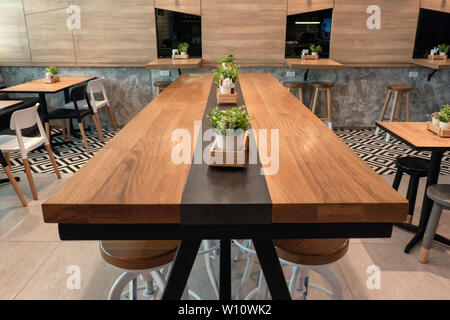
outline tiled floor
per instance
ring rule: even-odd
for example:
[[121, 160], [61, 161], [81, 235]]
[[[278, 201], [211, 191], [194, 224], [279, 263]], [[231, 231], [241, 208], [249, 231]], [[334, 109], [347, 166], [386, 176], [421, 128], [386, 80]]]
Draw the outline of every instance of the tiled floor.
[[[33, 201], [24, 175], [19, 185], [30, 204], [27, 208], [21, 208], [12, 188], [8, 185], [0, 186], [0, 284], [0, 299], [105, 299], [120, 271], [106, 264], [100, 256], [97, 242], [60, 242], [56, 225], [44, 224], [42, 219], [41, 204], [70, 176], [65, 174], [59, 182], [53, 174], [34, 174], [40, 201]], [[342, 283], [345, 299], [450, 299], [450, 248], [434, 243], [428, 265], [422, 265], [416, 261], [419, 251], [417, 246], [409, 255], [403, 253], [403, 247], [413, 235], [394, 227], [392, 238], [386, 239], [352, 239], [347, 255], [333, 267]], [[191, 288], [202, 297], [208, 299], [215, 298], [206, 276], [203, 258], [198, 258], [189, 282]], [[370, 265], [377, 265], [381, 270], [381, 288], [370, 290], [366, 285], [369, 275], [366, 271]], [[81, 271], [81, 289], [67, 289], [68, 266], [79, 266]], [[233, 264], [233, 292], [236, 292], [246, 262], [242, 259]], [[450, 237], [450, 216], [446, 211], [442, 217], [438, 232]], [[256, 286], [259, 272], [257, 265], [244, 291], [244, 295]], [[424, 180], [422, 179], [417, 203], [415, 221], [419, 216]], [[311, 282], [327, 285], [320, 276], [312, 274]], [[312, 288], [311, 293], [312, 298], [328, 298]], [[441, 176], [440, 183], [450, 183], [450, 176]], [[407, 179], [403, 179], [400, 192], [405, 194]], [[390, 184], [394, 176], [383, 176]], [[285, 267], [286, 277], [290, 276], [290, 269]], [[216, 269], [218, 263], [217, 258], [214, 262]], [[238, 251], [233, 247], [233, 254]]]

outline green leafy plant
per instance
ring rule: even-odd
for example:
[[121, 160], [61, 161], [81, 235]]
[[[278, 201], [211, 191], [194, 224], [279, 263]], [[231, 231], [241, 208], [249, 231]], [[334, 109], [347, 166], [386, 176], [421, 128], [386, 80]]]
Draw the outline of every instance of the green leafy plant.
[[244, 105], [240, 106], [231, 108], [224, 111], [219, 110], [217, 106], [206, 116], [211, 122], [211, 126], [214, 130], [222, 135], [226, 135], [229, 129], [236, 130], [240, 129], [244, 131], [248, 129], [249, 123], [253, 118], [247, 114], [246, 109]]
[[439, 121], [447, 123], [450, 119], [450, 104], [446, 104], [441, 109], [438, 115], [438, 117]]
[[227, 78], [231, 79], [235, 84], [238, 80], [238, 74], [240, 70], [240, 66], [236, 65], [235, 63], [231, 63], [231, 64], [225, 67], [222, 64], [218, 65], [218, 69], [214, 70], [214, 80], [216, 84], [220, 84], [220, 81]]
[[309, 48], [311, 52], [315, 52], [319, 53], [323, 51], [320, 45], [318, 45], [310, 44]]
[[180, 53], [183, 52], [187, 52], [188, 48], [189, 48], [189, 44], [185, 42], [184, 43], [180, 43], [178, 46], [178, 49]]
[[235, 63], [236, 59], [236, 57], [232, 54], [230, 54], [226, 57], [220, 58], [219, 62], [222, 63]]
[[53, 73], [51, 74], [55, 75], [59, 74], [59, 70], [56, 67], [52, 66], [48, 66], [50, 67], [46, 68], [46, 73]]
[[438, 48], [440, 53], [447, 53], [449, 51], [450, 47], [450, 45], [443, 44], [439, 44], [438, 46], [437, 44], [437, 48]]

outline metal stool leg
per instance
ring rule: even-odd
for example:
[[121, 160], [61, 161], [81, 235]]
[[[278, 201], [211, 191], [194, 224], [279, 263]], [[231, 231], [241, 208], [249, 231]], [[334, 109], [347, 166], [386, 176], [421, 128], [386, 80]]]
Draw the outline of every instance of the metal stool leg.
[[392, 187], [393, 187], [397, 192], [403, 175], [403, 172], [399, 169], [397, 169], [397, 170]]
[[437, 204], [434, 203], [429, 219], [428, 223], [426, 228], [421, 251], [418, 260], [419, 262], [424, 264], [427, 263], [430, 249], [434, 238], [436, 233], [437, 228], [443, 208]]
[[407, 218], [406, 223], [411, 224], [414, 212], [418, 187], [420, 178], [417, 176], [415, 176], [414, 175], [410, 177], [409, 189], [408, 198], [409, 205], [408, 214]]

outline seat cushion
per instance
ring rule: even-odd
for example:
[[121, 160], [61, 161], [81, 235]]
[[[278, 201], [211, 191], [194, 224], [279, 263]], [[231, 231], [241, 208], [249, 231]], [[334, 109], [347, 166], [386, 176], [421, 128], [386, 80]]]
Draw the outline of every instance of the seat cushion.
[[334, 83], [332, 82], [315, 82], [311, 83], [311, 86], [315, 88], [330, 88], [334, 87]]
[[[0, 150], [3, 152], [16, 152], [20, 151], [20, 148], [18, 142], [17, 137], [13, 135], [4, 135], [0, 136]], [[23, 137], [24, 145], [25, 148], [27, 152], [28, 152], [45, 143], [47, 138], [43, 137]]]
[[450, 209], [450, 185], [448, 184], [435, 184], [437, 185], [432, 185], [427, 188], [427, 193], [428, 197], [437, 203], [445, 209]]
[[427, 176], [430, 165], [430, 161], [429, 160], [411, 156], [407, 156], [405, 157], [401, 157], [396, 160], [396, 164], [399, 169], [403, 172], [410, 175], [416, 175], [420, 177], [424, 177]]
[[[69, 109], [59, 108], [49, 112], [47, 116], [47, 119], [66, 119], [77, 118], [78, 116], [76, 110], [72, 109]], [[79, 109], [80, 116], [83, 117], [88, 115], [92, 112], [88, 109]]]
[[391, 90], [402, 91], [410, 91], [412, 88], [412, 86], [401, 84], [389, 84], [388, 83], [387, 88]]
[[285, 87], [293, 89], [300, 88], [304, 88], [306, 85], [307, 84], [303, 82], [289, 81], [284, 81], [283, 84]]
[[273, 240], [274, 244], [277, 248], [277, 253], [280, 258], [293, 263], [304, 265], [323, 265], [335, 262], [344, 256], [348, 249], [349, 245], [349, 239], [289, 239], [285, 240]]
[[163, 266], [173, 261], [180, 241], [174, 240], [146, 240], [144, 241], [100, 241], [100, 248], [101, 254], [104, 260], [115, 267], [131, 270], [144, 270]]

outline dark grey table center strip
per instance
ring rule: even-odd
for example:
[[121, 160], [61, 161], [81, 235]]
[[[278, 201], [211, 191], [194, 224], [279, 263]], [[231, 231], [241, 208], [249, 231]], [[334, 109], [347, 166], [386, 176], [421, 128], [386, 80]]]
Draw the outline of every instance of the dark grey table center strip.
[[[228, 224], [270, 224], [272, 220], [272, 204], [269, 191], [264, 176], [260, 174], [261, 164], [258, 156], [257, 164], [250, 164], [245, 168], [234, 168], [210, 167], [207, 163], [197, 164], [192, 163], [181, 201], [181, 223], [187, 225], [215, 224], [219, 225]], [[204, 131], [210, 128], [210, 120], [205, 117], [217, 106], [216, 95], [217, 85], [213, 83], [205, 110], [202, 122], [202, 130]], [[195, 148], [201, 146], [203, 151], [212, 141], [203, 141], [199, 133]], [[238, 106], [245, 105], [241, 89], [238, 82], [236, 89], [239, 94]]]

